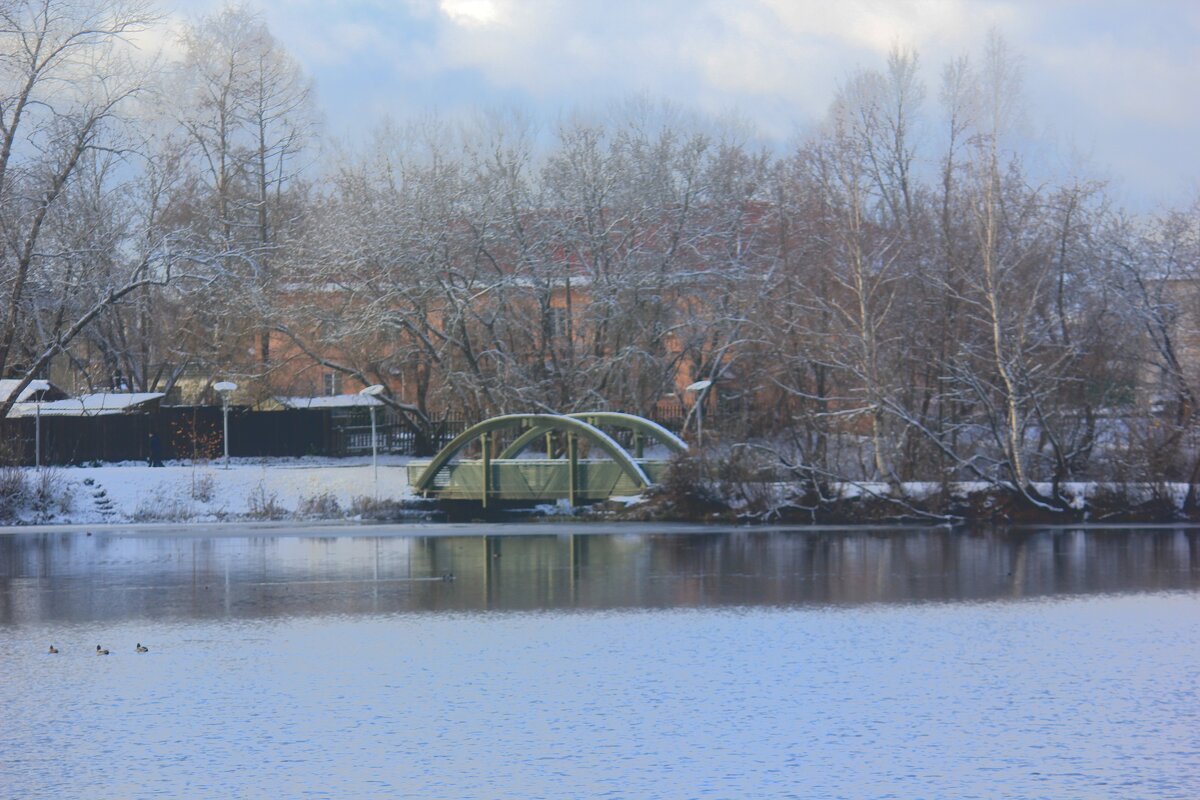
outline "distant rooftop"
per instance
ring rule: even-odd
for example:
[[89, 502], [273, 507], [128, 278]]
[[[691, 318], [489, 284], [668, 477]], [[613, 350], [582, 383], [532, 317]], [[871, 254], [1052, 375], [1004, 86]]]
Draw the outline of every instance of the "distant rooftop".
[[[17, 402], [23, 402], [32, 399], [34, 394], [39, 391], [44, 391], [52, 398], [57, 400], [66, 396], [63, 391], [47, 381], [41, 380], [34, 380], [23, 390], [17, 398]], [[17, 379], [1, 379], [0, 384], [0, 403], [6, 402], [21, 381]]]
[[276, 401], [285, 408], [292, 409], [312, 410], [380, 406], [385, 404], [373, 396], [357, 394], [341, 394], [339, 395], [304, 397], [275, 397]]
[[14, 405], [9, 418], [41, 416], [82, 417], [102, 416], [128, 413], [138, 410], [139, 406], [164, 398], [164, 393], [151, 392], [143, 393], [121, 393], [104, 392], [81, 395], [77, 397], [42, 403], [28, 402], [20, 402]]

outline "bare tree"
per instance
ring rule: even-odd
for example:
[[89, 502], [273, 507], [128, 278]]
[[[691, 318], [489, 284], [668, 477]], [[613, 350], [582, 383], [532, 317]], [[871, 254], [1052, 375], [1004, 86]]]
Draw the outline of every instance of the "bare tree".
[[[101, 275], [106, 267], [92, 238], [66, 238], [66, 201], [103, 152], [126, 153], [128, 142], [121, 129], [132, 99], [144, 85], [125, 54], [123, 37], [148, 25], [152, 19], [141, 3], [29, 0], [0, 7], [0, 178], [0, 215], [3, 303], [0, 319], [0, 374], [16, 374], [25, 384], [106, 308], [145, 283], [164, 279], [166, 271], [153, 272], [153, 265], [162, 263], [159, 255], [143, 251], [123, 279], [109, 284]], [[79, 287], [107, 287], [89, 309], [74, 303]], [[11, 399], [0, 410], [1, 418], [11, 407]]]
[[244, 6], [230, 5], [188, 27], [183, 38], [187, 54], [174, 79], [178, 122], [185, 132], [204, 189], [197, 212], [214, 249], [245, 254], [224, 266], [239, 278], [240, 315], [249, 321], [259, 320], [262, 328], [258, 336], [259, 369], [270, 368], [270, 315], [278, 291], [273, 265], [281, 248], [291, 239], [302, 203], [290, 202], [287, 192], [296, 183], [303, 164], [301, 157], [317, 126], [311, 81], [271, 34], [263, 20]]

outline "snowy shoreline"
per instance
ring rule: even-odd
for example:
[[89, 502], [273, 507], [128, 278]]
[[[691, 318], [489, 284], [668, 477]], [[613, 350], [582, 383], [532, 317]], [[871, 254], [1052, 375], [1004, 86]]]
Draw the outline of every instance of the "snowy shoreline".
[[[431, 526], [443, 532], [449, 523], [430, 520], [431, 508], [415, 495], [408, 482], [408, 456], [382, 456], [376, 471], [370, 458], [233, 459], [227, 468], [222, 462], [172, 462], [153, 468], [141, 462], [46, 468], [0, 467], [0, 532], [105, 530], [142, 532], [211, 530], [218, 536], [226, 529], [280, 532], [295, 530], [311, 536], [328, 529], [333, 536], [370, 528], [373, 536], [389, 525], [420, 536]], [[575, 518], [570, 509], [550, 510], [550, 518], [534, 525], [542, 531], [551, 520], [575, 520], [594, 532], [597, 526], [660, 525], [750, 525], [759, 531], [771, 525], [829, 529], [840, 527], [1020, 524], [1040, 526], [1194, 524], [1182, 507], [1188, 485], [1075, 483], [1062, 486], [1071, 502], [1067, 512], [1037, 513], [1011, 505], [1013, 499], [982, 483], [952, 484], [962, 509], [954, 517], [909, 513], [889, 497], [886, 484], [852, 483], [836, 484], [826, 506], [816, 513], [795, 505], [796, 485], [768, 482], [757, 487], [777, 512], [754, 519], [736, 501], [719, 510], [683, 508], [661, 495], [644, 498], [613, 498], [626, 509], [612, 508]], [[937, 493], [937, 484], [905, 484], [910, 501], [918, 502]], [[491, 520], [484, 528], [503, 523], [507, 533], [526, 520]], [[20, 485], [20, 496], [13, 499], [12, 480]]]
[[[86, 533], [118, 536], [215, 538], [254, 536], [283, 537], [437, 537], [502, 535], [507, 536], [531, 536], [560, 535], [569, 532], [574, 535], [671, 534], [690, 534], [737, 528], [754, 532], [855, 530], [863, 526], [798, 526], [790, 525], [738, 526], [703, 523], [603, 522], [572, 520], [568, 518], [547, 518], [543, 520], [481, 523], [423, 522], [381, 522], [366, 520], [302, 520], [260, 521], [232, 520], [224, 522], [53, 524], [0, 525], [0, 536], [26, 534], [73, 534]], [[898, 528], [930, 526], [892, 526]]]
[[154, 468], [138, 461], [92, 466], [51, 467], [41, 471], [34, 468], [20, 468], [32, 495], [42, 485], [44, 498], [28, 501], [17, 508], [12, 521], [20, 528], [66, 525], [250, 522], [258, 520], [287, 520], [293, 524], [307, 520], [349, 521], [382, 503], [401, 503], [415, 499], [407, 479], [407, 457], [382, 456], [378, 461], [378, 480], [370, 458], [232, 459], [227, 469], [222, 462], [188, 463], [171, 462]]

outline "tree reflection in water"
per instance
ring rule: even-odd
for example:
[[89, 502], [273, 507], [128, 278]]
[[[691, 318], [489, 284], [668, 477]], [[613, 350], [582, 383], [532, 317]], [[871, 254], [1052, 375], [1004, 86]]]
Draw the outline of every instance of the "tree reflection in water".
[[[0, 536], [0, 624], [133, 618], [203, 618], [453, 611], [835, 605], [961, 601], [1200, 588], [1200, 530], [1183, 528], [952, 531], [947, 529], [725, 530], [685, 533], [590, 534], [587, 529], [557, 528], [544, 535], [505, 535], [503, 526], [480, 526], [478, 535], [221, 536], [110, 534], [21, 534]], [[454, 573], [455, 582], [441, 581], [443, 573]]]

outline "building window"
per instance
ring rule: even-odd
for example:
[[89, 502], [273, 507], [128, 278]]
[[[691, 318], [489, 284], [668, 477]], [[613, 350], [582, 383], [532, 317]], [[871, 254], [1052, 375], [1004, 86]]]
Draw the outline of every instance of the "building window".
[[326, 372], [323, 377], [323, 395], [330, 396], [342, 394], [342, 377], [340, 373], [332, 372]]
[[548, 328], [551, 336], [558, 338], [564, 338], [567, 336], [568, 322], [568, 316], [567, 309], [562, 307], [551, 307], [547, 309], [547, 318]]

